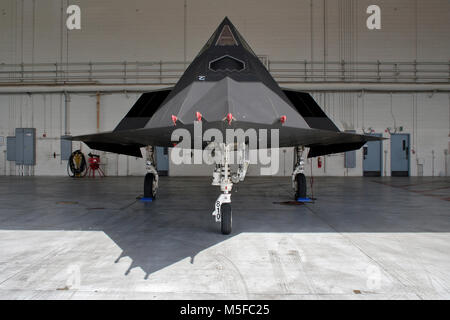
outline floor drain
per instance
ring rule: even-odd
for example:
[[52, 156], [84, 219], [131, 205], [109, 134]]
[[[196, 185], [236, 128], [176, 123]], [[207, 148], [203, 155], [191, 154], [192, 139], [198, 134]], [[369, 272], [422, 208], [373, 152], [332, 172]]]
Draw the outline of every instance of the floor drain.
[[56, 202], [56, 204], [78, 204], [78, 202], [76, 201], [60, 201]]

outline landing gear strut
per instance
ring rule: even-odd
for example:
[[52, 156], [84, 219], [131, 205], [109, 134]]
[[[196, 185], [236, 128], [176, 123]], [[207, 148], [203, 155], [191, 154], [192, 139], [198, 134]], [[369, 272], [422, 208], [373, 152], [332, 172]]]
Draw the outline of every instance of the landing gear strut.
[[147, 173], [144, 180], [144, 196], [141, 200], [147, 201], [151, 201], [155, 198], [156, 194], [158, 188], [159, 176], [155, 167], [154, 149], [151, 145], [145, 148], [147, 152], [146, 161], [146, 167]]
[[295, 194], [295, 201], [310, 201], [307, 197], [307, 189], [306, 178], [304, 174], [304, 161], [302, 156], [304, 151], [304, 146], [300, 146], [295, 148], [295, 166], [294, 170], [292, 174], [292, 186], [294, 190]]
[[245, 143], [240, 143], [237, 148], [238, 162], [238, 168], [237, 172], [232, 174], [230, 168], [231, 152], [234, 152], [234, 144], [219, 143], [214, 145], [214, 149], [219, 156], [216, 159], [216, 166], [213, 173], [213, 178], [212, 185], [220, 186], [221, 193], [216, 201], [214, 210], [212, 214], [215, 218], [216, 222], [221, 222], [221, 230], [222, 234], [230, 234], [232, 230], [232, 219], [231, 196], [231, 191], [234, 183], [237, 183], [244, 180], [249, 165], [248, 148]]

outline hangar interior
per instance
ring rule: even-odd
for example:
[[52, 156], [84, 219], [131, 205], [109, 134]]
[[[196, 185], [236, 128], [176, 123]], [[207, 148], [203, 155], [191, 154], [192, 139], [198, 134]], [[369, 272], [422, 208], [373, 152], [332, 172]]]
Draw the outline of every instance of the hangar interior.
[[[449, 212], [450, 84], [450, 2], [446, 0], [277, 0], [223, 0], [124, 1], [112, 0], [0, 0], [0, 12], [0, 234], [2, 253], [0, 260], [0, 296], [22, 298], [281, 298], [360, 298], [449, 298]], [[133, 198], [141, 192], [142, 177], [145, 173], [145, 159], [88, 149], [81, 141], [66, 145], [60, 137], [113, 130], [142, 93], [174, 85], [226, 14], [230, 18], [281, 87], [309, 92], [331, 120], [343, 131], [380, 135], [388, 139], [369, 143], [359, 150], [307, 159], [305, 175], [316, 177], [314, 191], [320, 201], [309, 207], [281, 204], [289, 195], [289, 176], [293, 173], [293, 148], [280, 149], [280, 167], [269, 177], [258, 178], [259, 166], [251, 166], [236, 202], [236, 235], [225, 238], [217, 233], [209, 211], [215, 194], [209, 185], [212, 168], [206, 165], [174, 165], [169, 159], [171, 150], [157, 149], [158, 169], [174, 178], [161, 179], [162, 190], [150, 213]], [[107, 179], [73, 181], [67, 177], [67, 150], [99, 153]], [[67, 6], [75, 4], [81, 8], [81, 30], [66, 29]], [[381, 6], [381, 30], [369, 30], [366, 25], [368, 5]], [[17, 164], [17, 151], [7, 147], [14, 136], [14, 148], [25, 148], [31, 135], [32, 157]], [[65, 286], [70, 275], [81, 273], [78, 289]], [[409, 180], [391, 180], [393, 175], [410, 176]], [[192, 200], [189, 205], [181, 202], [181, 194]], [[373, 183], [372, 176], [384, 177]]]
[[[143, 92], [173, 85], [186, 66], [195, 56], [223, 16], [221, 12], [229, 12], [231, 18], [281, 86], [308, 91], [340, 129], [379, 134], [389, 139], [393, 133], [398, 136], [370, 148], [366, 157], [363, 149], [356, 151], [353, 162], [346, 165], [344, 153], [322, 157], [320, 169], [317, 159], [311, 160], [307, 170], [316, 176], [362, 176], [365, 170], [379, 171], [381, 176], [390, 176], [395, 169], [397, 155], [405, 151], [401, 142], [406, 141], [409, 154], [406, 170], [410, 176], [448, 176], [450, 116], [449, 80], [450, 76], [449, 55], [450, 50], [448, 8], [448, 1], [382, 1], [382, 30], [368, 30], [366, 25], [368, 1], [282, 1], [276, 11], [270, 2], [226, 1], [210, 5], [208, 1], [138, 2], [124, 10], [120, 1], [73, 2], [83, 7], [81, 31], [65, 29], [67, 1], [8, 1], [2, 1], [1, 37], [0, 118], [0, 175], [66, 175], [66, 161], [61, 160], [60, 136], [112, 130]], [[13, 161], [7, 161], [7, 136], [15, 136], [15, 128], [36, 128], [36, 165], [24, 169]], [[142, 159], [102, 152], [101, 156], [107, 176], [142, 175], [146, 172]], [[210, 175], [211, 168], [203, 165], [175, 166], [163, 158], [160, 165], [168, 167], [169, 175]], [[273, 174], [289, 176], [292, 172], [293, 150], [287, 149], [280, 152], [280, 169]], [[90, 152], [85, 145], [74, 144], [72, 148]], [[249, 175], [258, 175], [259, 169], [250, 167]]]

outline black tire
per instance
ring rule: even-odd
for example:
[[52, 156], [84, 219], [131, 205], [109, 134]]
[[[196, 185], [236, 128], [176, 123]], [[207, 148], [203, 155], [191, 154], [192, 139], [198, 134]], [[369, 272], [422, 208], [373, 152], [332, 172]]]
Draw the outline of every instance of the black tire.
[[304, 174], [301, 173], [296, 175], [297, 190], [295, 196], [295, 200], [299, 199], [300, 198], [306, 198], [307, 196], [307, 189], [306, 178]]
[[229, 203], [223, 203], [221, 207], [221, 230], [222, 234], [227, 235], [231, 233], [232, 229], [232, 211], [231, 204]]
[[145, 177], [144, 184], [144, 198], [150, 198], [154, 199], [155, 195], [154, 196], [153, 191], [154, 175], [151, 173], [147, 173]]

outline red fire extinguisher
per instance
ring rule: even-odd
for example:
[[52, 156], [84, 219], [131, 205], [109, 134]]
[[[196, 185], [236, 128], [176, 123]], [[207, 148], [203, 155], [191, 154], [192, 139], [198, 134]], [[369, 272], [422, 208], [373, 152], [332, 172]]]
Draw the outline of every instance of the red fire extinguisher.
[[322, 166], [322, 160], [320, 156], [319, 158], [318, 156], [317, 163], [318, 168], [321, 168]]

